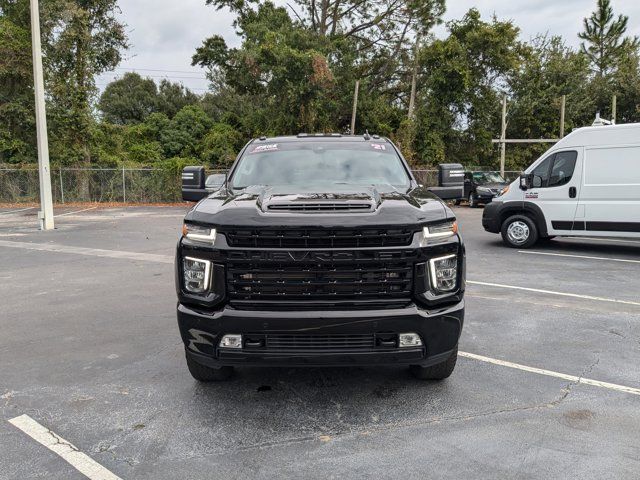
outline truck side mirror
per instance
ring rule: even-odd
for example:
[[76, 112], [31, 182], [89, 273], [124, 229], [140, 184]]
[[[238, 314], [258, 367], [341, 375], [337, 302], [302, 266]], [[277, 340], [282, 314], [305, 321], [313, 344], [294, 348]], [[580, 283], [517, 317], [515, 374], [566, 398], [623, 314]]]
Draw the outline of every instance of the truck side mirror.
[[520, 189], [523, 190], [528, 190], [532, 185], [532, 174], [523, 174], [519, 177], [520, 183]]
[[191, 201], [196, 202], [207, 196], [208, 192], [205, 188], [205, 168], [201, 166], [189, 166], [184, 168], [182, 175], [182, 197], [184, 201]]

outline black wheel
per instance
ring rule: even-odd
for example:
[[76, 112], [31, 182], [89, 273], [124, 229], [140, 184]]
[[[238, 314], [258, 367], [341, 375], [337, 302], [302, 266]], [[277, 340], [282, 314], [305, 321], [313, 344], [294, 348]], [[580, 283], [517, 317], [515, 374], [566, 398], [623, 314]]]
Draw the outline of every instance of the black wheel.
[[442, 380], [448, 378], [454, 371], [457, 360], [458, 349], [457, 346], [450, 356], [446, 361], [432, 366], [424, 367], [417, 365], [410, 366], [410, 373], [416, 378], [422, 380]]
[[469, 195], [468, 199], [469, 207], [472, 208], [476, 208], [478, 207], [478, 203], [477, 196], [474, 194], [476, 193], [471, 192]]
[[188, 368], [193, 378], [201, 382], [223, 381], [229, 379], [233, 372], [233, 367], [229, 366], [224, 366], [217, 368], [209, 367], [198, 363], [187, 354], [186, 359]]
[[538, 241], [539, 237], [538, 231], [534, 221], [530, 218], [524, 215], [515, 215], [506, 219], [502, 224], [501, 233], [503, 241], [506, 245], [512, 248], [530, 248]]

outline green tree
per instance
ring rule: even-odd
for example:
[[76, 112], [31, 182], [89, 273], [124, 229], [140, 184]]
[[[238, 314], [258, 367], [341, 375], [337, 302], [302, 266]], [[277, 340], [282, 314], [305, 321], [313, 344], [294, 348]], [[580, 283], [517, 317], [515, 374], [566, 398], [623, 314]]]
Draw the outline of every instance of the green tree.
[[200, 103], [200, 97], [187, 88], [180, 84], [164, 79], [160, 83], [158, 88], [157, 111], [166, 114], [169, 118], [173, 118], [176, 114], [186, 106], [191, 105], [196, 105]]
[[416, 150], [422, 163], [433, 164], [445, 159], [471, 165], [484, 165], [490, 162], [495, 152], [490, 140], [499, 132], [500, 114], [498, 107], [501, 95], [508, 90], [508, 80], [520, 67], [527, 48], [518, 40], [519, 30], [511, 21], [499, 21], [495, 17], [489, 22], [483, 21], [477, 9], [471, 9], [461, 20], [448, 23], [449, 36], [443, 40], [437, 40], [424, 47], [420, 53], [421, 78], [417, 116]]
[[[159, 131], [159, 139], [166, 157], [195, 157], [197, 153], [199, 144], [212, 125], [212, 121], [200, 106], [188, 105], [178, 112], [172, 120], [161, 129]], [[156, 116], [154, 120], [162, 118]]]
[[116, 17], [118, 11], [117, 0], [56, 0], [56, 25], [44, 40], [46, 56], [48, 91], [51, 101], [51, 105], [52, 155], [60, 161], [77, 165], [81, 164], [89, 165], [91, 160], [90, 149], [90, 137], [94, 120], [92, 109], [92, 103], [96, 95], [95, 76], [114, 69], [121, 60], [121, 52], [129, 46], [124, 26]]
[[110, 123], [122, 125], [142, 123], [151, 113], [158, 110], [158, 94], [155, 82], [149, 78], [144, 79], [136, 73], [127, 72], [123, 77], [108, 84], [101, 96], [98, 105], [105, 121]]
[[591, 62], [593, 70], [599, 77], [603, 77], [613, 70], [617, 69], [624, 54], [630, 48], [634, 49], [638, 47], [639, 43], [638, 37], [625, 37], [628, 21], [628, 16], [620, 15], [615, 19], [610, 0], [597, 0], [597, 8], [590, 17], [584, 19], [584, 31], [578, 34], [579, 38], [585, 41], [581, 45], [581, 49]]

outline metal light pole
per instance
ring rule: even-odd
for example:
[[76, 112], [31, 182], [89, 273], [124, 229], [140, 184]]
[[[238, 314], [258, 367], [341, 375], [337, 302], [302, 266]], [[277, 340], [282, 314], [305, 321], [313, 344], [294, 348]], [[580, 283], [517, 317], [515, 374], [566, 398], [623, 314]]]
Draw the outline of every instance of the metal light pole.
[[39, 172], [40, 195], [41, 209], [39, 213], [40, 225], [41, 230], [49, 230], [54, 229], [52, 194], [49, 157], [45, 99], [41, 49], [41, 40], [39, 10], [38, 0], [30, 0], [32, 44], [33, 56], [34, 86], [36, 114], [37, 143]]

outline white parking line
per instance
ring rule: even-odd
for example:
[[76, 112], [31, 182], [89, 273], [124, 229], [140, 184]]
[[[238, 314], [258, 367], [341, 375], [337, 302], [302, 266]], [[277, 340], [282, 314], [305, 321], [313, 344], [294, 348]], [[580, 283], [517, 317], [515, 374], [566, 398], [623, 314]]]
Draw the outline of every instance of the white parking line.
[[640, 264], [640, 260], [623, 259], [617, 258], [602, 257], [581, 255], [568, 254], [549, 252], [532, 251], [524, 250], [519, 250], [518, 253], [534, 255], [556, 256], [561, 257], [566, 257], [582, 259], [597, 260], [616, 262], [633, 263]]
[[89, 256], [113, 258], [119, 259], [136, 260], [159, 263], [174, 264], [174, 256], [157, 254], [142, 253], [123, 251], [77, 247], [55, 244], [49, 244], [8, 241], [0, 240], [0, 247], [18, 248], [23, 249], [41, 251], [46, 251], [75, 254]]
[[97, 206], [93, 207], [92, 207], [76, 211], [68, 212], [56, 215], [54, 215], [54, 217], [58, 217], [71, 215], [87, 211], [96, 209], [99, 207]]
[[561, 292], [539, 289], [517, 286], [475, 281], [468, 280], [466, 283], [473, 285], [487, 286], [492, 287], [541, 293], [551, 295], [563, 296], [603, 302], [616, 303], [629, 305], [640, 306], [640, 302], [636, 302], [632, 301], [615, 299], [610, 298]]
[[516, 369], [532, 373], [558, 378], [579, 384], [584, 384], [636, 395], [640, 395], [640, 388], [631, 387], [617, 384], [610, 383], [582, 377], [529, 366], [475, 354], [466, 352], [459, 352], [460, 356], [492, 364]]
[[0, 215], [7, 215], [20, 212], [31, 210], [37, 208], [35, 207], [28, 207], [30, 208], [26, 208], [15, 210], [4, 212], [0, 212]]
[[624, 243], [635, 244], [640, 244], [640, 240], [634, 240], [616, 239], [604, 237], [583, 237], [564, 237], [567, 239], [574, 240], [578, 240], [582, 239], [586, 240], [606, 242]]
[[88, 478], [92, 480], [120, 480], [122, 479], [114, 474], [82, 452], [72, 444], [37, 422], [27, 415], [23, 415], [9, 420], [10, 423], [28, 435], [32, 438], [58, 455], [73, 467]]

